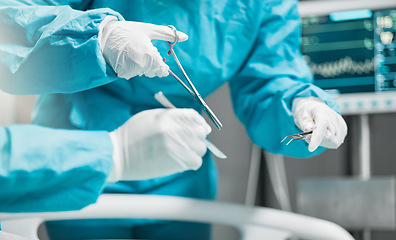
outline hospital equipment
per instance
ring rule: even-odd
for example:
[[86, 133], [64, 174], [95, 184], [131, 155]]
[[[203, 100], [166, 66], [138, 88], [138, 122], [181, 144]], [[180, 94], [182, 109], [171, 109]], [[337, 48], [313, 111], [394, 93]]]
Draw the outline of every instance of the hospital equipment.
[[[189, 78], [177, 57], [175, 51], [174, 53], [173, 47], [178, 43], [179, 39], [178, 33], [175, 27], [170, 25], [167, 27], [169, 27], [173, 30], [175, 35], [175, 39], [173, 43], [169, 42], [170, 41], [167, 42], [169, 46], [169, 50], [168, 53], [167, 51], [168, 57], [171, 53], [174, 58], [178, 66], [182, 72], [187, 81], [191, 88], [191, 89], [175, 74], [169, 69], [169, 73], [175, 78], [176, 78], [178, 82], [182, 84], [182, 86], [196, 99], [197, 99], [204, 111], [219, 131], [222, 128], [222, 124], [211, 109], [209, 107], [199, 93]], [[165, 62], [166, 60], [164, 57], [163, 61]]]
[[136, 195], [104, 194], [99, 198], [97, 202], [79, 211], [40, 213], [20, 213], [14, 214], [0, 213], [0, 219], [2, 219], [2, 227], [4, 231], [17, 234], [37, 240], [37, 230], [40, 224], [44, 221], [74, 219], [101, 219], [105, 218], [112, 219], [126, 219], [130, 218], [149, 219], [174, 220], [220, 224], [231, 226], [237, 228], [240, 233], [240, 239], [245, 240], [254, 240], [263, 238], [274, 240], [285, 240], [291, 237], [298, 237], [309, 240], [355, 240], [346, 230], [333, 223], [323, 220], [284, 211], [262, 207], [251, 207], [243, 206], [238, 204], [186, 198], [182, 197], [151, 195]]
[[[228, 157], [220, 150], [212, 143], [209, 140], [205, 139], [204, 140], [205, 144], [210, 151], [217, 157], [222, 159], [226, 159]], [[160, 91], [154, 95], [155, 99], [165, 107], [170, 108], [177, 108], [165, 97], [164, 93]]]
[[287, 143], [286, 145], [288, 145], [294, 140], [304, 140], [310, 136], [308, 135], [311, 135], [313, 131], [306, 131], [308, 132], [303, 132], [292, 135], [286, 136], [281, 142], [281, 143], [284, 142], [287, 138], [291, 138]]
[[314, 75], [314, 84], [335, 95], [339, 103], [341, 114], [346, 115], [368, 113], [383, 113], [396, 111], [396, 96], [394, 92], [396, 88], [395, 63], [396, 49], [395, 20], [396, 3], [392, 0], [384, 0], [375, 2], [368, 0], [363, 0], [358, 3], [354, 1], [346, 1], [342, 4], [337, 4], [332, 1], [308, 2], [299, 2], [299, 8], [302, 19], [302, 52]]
[[344, 227], [349, 230], [360, 230], [364, 229], [383, 230], [391, 231], [396, 229], [396, 176], [373, 176], [369, 179], [363, 180], [357, 177], [353, 178], [349, 177], [306, 177], [298, 181], [296, 201], [297, 212], [306, 215], [328, 220], [336, 223]]

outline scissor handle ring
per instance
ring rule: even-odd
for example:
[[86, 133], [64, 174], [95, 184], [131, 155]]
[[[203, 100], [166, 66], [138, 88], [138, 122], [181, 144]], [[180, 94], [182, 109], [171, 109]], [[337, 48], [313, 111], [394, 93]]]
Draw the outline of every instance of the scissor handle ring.
[[172, 29], [174, 33], [175, 37], [175, 39], [173, 43], [170, 43], [168, 40], [169, 50], [167, 53], [169, 56], [171, 53], [171, 51], [175, 45], [179, 42], [179, 37], [177, 33], [177, 29], [173, 26], [172, 25], [168, 25], [168, 27]]

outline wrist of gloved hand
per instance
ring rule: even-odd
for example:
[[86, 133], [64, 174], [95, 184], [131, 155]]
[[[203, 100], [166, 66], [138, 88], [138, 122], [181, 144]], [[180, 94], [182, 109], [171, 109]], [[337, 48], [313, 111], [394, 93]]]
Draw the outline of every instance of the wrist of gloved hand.
[[309, 143], [308, 150], [312, 152], [318, 148], [316, 147], [322, 146], [328, 148], [335, 149], [339, 147], [343, 142], [347, 133], [347, 126], [341, 115], [336, 112], [318, 98], [314, 97], [309, 97], [305, 98], [298, 98], [293, 101], [293, 106], [292, 110], [295, 123], [302, 131], [314, 131], [310, 137], [305, 140]]
[[[169, 75], [169, 66], [165, 64], [156, 47], [154, 47], [151, 41], [154, 39], [173, 42], [175, 41], [175, 32], [170, 27], [146, 23], [127, 21], [117, 21], [109, 16], [105, 18], [99, 27], [100, 31], [98, 36], [101, 51], [107, 63], [110, 65], [120, 78], [129, 79], [136, 76], [140, 76], [144, 75], [148, 77], [164, 77]], [[176, 33], [179, 37], [179, 42], [186, 41], [189, 37], [178, 30]]]
[[188, 170], [196, 170], [202, 165], [202, 156], [206, 153], [207, 149], [204, 141], [211, 130], [210, 126], [206, 123], [202, 116], [193, 109], [155, 109], [143, 111], [137, 114], [132, 117], [120, 127], [109, 134], [113, 144], [113, 168], [107, 180], [113, 182], [121, 180], [143, 180], [170, 175]]
[[100, 50], [103, 56], [104, 41], [108, 38], [109, 31], [105, 31], [105, 27], [109, 24], [113, 24], [111, 23], [114, 22], [118, 21], [118, 18], [114, 16], [110, 15], [109, 15], [105, 17], [99, 25], [98, 41], [99, 41]]
[[121, 143], [118, 142], [115, 132], [114, 131], [109, 133], [110, 138], [113, 145], [113, 156], [112, 154], [113, 163], [111, 171], [107, 178], [106, 182], [116, 182], [121, 180], [122, 178], [122, 167], [121, 163], [123, 163], [120, 161], [121, 157], [120, 155], [121, 153], [120, 149]]

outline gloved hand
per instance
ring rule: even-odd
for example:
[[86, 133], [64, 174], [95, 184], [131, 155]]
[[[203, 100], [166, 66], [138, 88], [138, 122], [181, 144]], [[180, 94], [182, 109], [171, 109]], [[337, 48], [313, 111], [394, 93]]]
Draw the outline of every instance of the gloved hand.
[[199, 113], [192, 109], [154, 109], [140, 112], [132, 117], [120, 127], [109, 133], [114, 147], [113, 158], [113, 169], [107, 180], [112, 182], [123, 180], [143, 180], [170, 175], [176, 173], [188, 170], [197, 170], [202, 164], [202, 156], [206, 153], [207, 149], [204, 140], [211, 131], [210, 127]]
[[[148, 77], [152, 77], [156, 76], [161, 77], [168, 76], [168, 71], [169, 67], [164, 63], [157, 49], [150, 41], [154, 39], [174, 42], [175, 38], [174, 31], [167, 26], [163, 26], [146, 23], [127, 21], [116, 21], [110, 17], [105, 18], [100, 26], [99, 38], [99, 42], [102, 53], [106, 61], [118, 75], [118, 77], [128, 79], [138, 75], [140, 76], [144, 74]], [[186, 41], [189, 37], [178, 30], [179, 42]], [[112, 21], [107, 20], [110, 18]]]
[[333, 110], [322, 101], [315, 97], [308, 97], [306, 98], [298, 98], [294, 100], [292, 110], [295, 123], [302, 131], [313, 131], [311, 137], [306, 139], [309, 144], [308, 150], [312, 152], [318, 148], [319, 145], [327, 148], [336, 149], [342, 144], [347, 133], [347, 126], [342, 116]]

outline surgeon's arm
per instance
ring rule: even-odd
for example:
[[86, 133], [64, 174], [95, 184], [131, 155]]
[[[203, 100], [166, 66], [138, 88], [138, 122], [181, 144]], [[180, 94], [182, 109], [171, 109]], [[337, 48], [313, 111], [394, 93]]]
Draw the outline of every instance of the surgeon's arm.
[[304, 61], [300, 52], [300, 21], [297, 10], [297, 1], [291, 0], [289, 1], [264, 1], [260, 28], [248, 59], [236, 77], [230, 81], [230, 85], [234, 108], [238, 117], [246, 127], [248, 134], [254, 143], [271, 152], [297, 157], [305, 157], [317, 154], [324, 150], [320, 147], [312, 153], [308, 151], [308, 144], [304, 141], [295, 141], [289, 145], [280, 142], [285, 136], [302, 132], [295, 124], [292, 114], [292, 105], [294, 98], [316, 96], [332, 108], [337, 111], [338, 107], [335, 100], [322, 90], [312, 84], [312, 76], [307, 65]]
[[[28, 0], [22, 1], [0, 0], [0, 88], [10, 93], [17, 94], [69, 93], [81, 91], [103, 85], [117, 79], [111, 67], [107, 65], [101, 53], [98, 40], [99, 26], [103, 19], [110, 15], [122, 19], [119, 14], [109, 9], [100, 9], [84, 11], [75, 10], [69, 6], [46, 6], [48, 1]], [[67, 4], [67, 0], [62, 4]]]
[[108, 132], [96, 131], [58, 130], [32, 125], [12, 125], [8, 127], [0, 127], [0, 212], [30, 212], [76, 210], [95, 202], [100, 193], [112, 168], [112, 156], [113, 148]]

